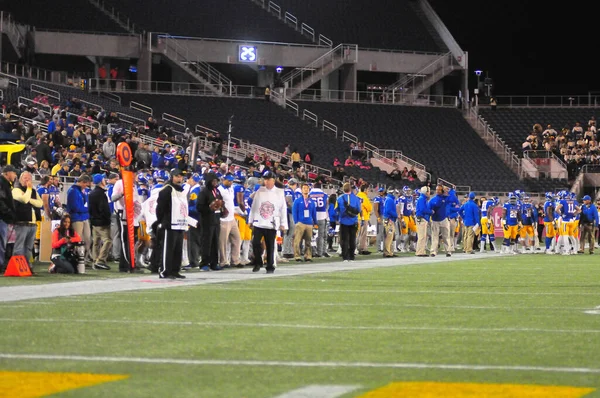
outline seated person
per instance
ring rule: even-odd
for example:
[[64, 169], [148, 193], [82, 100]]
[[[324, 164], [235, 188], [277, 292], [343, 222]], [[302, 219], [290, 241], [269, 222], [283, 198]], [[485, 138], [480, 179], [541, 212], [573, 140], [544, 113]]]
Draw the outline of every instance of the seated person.
[[60, 273], [69, 274], [78, 273], [77, 265], [78, 265], [80, 255], [77, 252], [78, 245], [83, 243], [80, 237], [71, 226], [71, 218], [69, 214], [65, 214], [61, 219], [59, 227], [55, 229], [52, 235], [52, 247], [51, 264], [48, 270], [51, 273]]

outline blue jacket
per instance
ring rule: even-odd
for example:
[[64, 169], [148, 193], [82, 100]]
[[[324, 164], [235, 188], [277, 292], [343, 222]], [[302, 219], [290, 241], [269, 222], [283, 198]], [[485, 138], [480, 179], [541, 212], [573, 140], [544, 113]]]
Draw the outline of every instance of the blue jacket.
[[358, 216], [351, 217], [345, 211], [349, 201], [350, 206], [352, 206], [361, 211], [362, 205], [360, 199], [354, 194], [350, 193], [341, 195], [338, 199], [338, 206], [340, 217], [340, 225], [356, 225], [358, 222]]
[[456, 219], [457, 218], [460, 206], [460, 203], [455, 193], [455, 189], [451, 189], [449, 192], [446, 210], [447, 210], [447, 214], [448, 218], [452, 219]]
[[459, 211], [460, 216], [463, 220], [464, 225], [468, 227], [472, 227], [479, 224], [480, 218], [480, 210], [478, 205], [473, 201], [475, 200], [470, 199], [466, 203], [462, 205]]
[[67, 195], [67, 205], [66, 203], [67, 210], [71, 217], [72, 222], [84, 221], [89, 219], [89, 213], [87, 200], [87, 196], [83, 192], [80, 186], [74, 184], [69, 189]]
[[581, 208], [582, 211], [580, 219], [580, 223], [588, 223], [593, 222], [593, 226], [598, 226], [599, 222], [599, 215], [596, 207], [594, 204], [590, 204], [589, 206], [584, 204]]
[[200, 221], [200, 214], [197, 209], [197, 201], [202, 187], [200, 185], [196, 185], [190, 190], [188, 198], [188, 208], [189, 216], [199, 221]]
[[444, 195], [436, 195], [432, 198], [431, 198], [428, 204], [429, 209], [432, 211], [431, 218], [432, 221], [440, 222], [447, 218], [447, 213], [446, 208], [447, 206], [448, 196]]
[[[308, 225], [317, 225], [316, 211], [316, 207], [315, 202], [308, 197], [306, 203], [304, 197], [301, 197], [294, 200], [292, 212], [294, 223], [300, 223]], [[309, 211], [306, 215], [305, 211]]]
[[425, 194], [420, 194], [419, 198], [417, 199], [415, 215], [418, 217], [424, 218], [426, 221], [430, 221], [431, 211], [428, 206], [427, 197]]
[[388, 219], [394, 222], [396, 222], [398, 218], [397, 210], [395, 200], [395, 198], [393, 194], [388, 194], [384, 200], [383, 203], [383, 218], [384, 220]]
[[328, 211], [330, 222], [339, 222], [339, 209], [335, 206], [336, 205], [332, 203], [328, 205]]

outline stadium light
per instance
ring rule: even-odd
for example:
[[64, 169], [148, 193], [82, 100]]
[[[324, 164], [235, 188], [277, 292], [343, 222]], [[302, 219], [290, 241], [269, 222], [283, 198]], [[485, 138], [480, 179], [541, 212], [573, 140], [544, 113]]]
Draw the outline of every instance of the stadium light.
[[283, 67], [281, 66], [277, 66], [275, 69], [278, 74], [279, 74], [283, 71]]

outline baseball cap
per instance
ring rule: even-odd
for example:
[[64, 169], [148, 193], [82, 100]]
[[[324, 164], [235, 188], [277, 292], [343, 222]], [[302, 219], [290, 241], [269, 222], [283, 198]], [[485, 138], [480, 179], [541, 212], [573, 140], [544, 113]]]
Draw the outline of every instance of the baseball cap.
[[591, 197], [589, 195], [585, 195], [582, 199], [583, 201], [587, 200], [591, 200]]
[[292, 178], [288, 181], [288, 185], [297, 185], [298, 183], [298, 182], [295, 178]]
[[234, 181], [235, 178], [234, 177], [232, 174], [227, 174], [224, 176], [224, 180], [230, 181]]
[[472, 199], [474, 199], [476, 196], [475, 192], [470, 192], [469, 194], [469, 198]]
[[119, 178], [119, 174], [112, 172], [114, 173], [110, 173], [108, 177], [109, 181], [111, 179]]
[[199, 174], [197, 173], [193, 173], [195, 174], [192, 174], [191, 178], [196, 182], [200, 182], [202, 178], [203, 177]]
[[104, 179], [104, 175], [102, 174], [95, 174], [93, 177], [93, 183], [96, 185], [100, 184]]
[[385, 192], [385, 188], [381, 187], [378, 189], [378, 192]]
[[265, 179], [274, 179], [275, 177], [275, 176], [271, 171], [267, 171], [263, 173], [262, 178]]
[[5, 165], [2, 171], [3, 173], [12, 172], [17, 172], [17, 169], [12, 165]]
[[182, 171], [181, 170], [177, 168], [174, 168], [170, 170], [170, 175], [173, 176], [179, 176], [183, 175]]

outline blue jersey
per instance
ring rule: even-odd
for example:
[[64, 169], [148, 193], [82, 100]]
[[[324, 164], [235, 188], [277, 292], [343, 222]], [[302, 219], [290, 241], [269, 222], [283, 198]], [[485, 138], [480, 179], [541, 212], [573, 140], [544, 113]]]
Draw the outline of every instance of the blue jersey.
[[290, 188], [285, 186], [284, 190], [284, 194], [286, 201], [287, 209], [287, 211], [290, 215], [292, 212], [292, 207], [295, 200], [295, 196], [294, 191]]
[[513, 226], [514, 226], [518, 225], [520, 212], [519, 205], [507, 203], [503, 206], [506, 212], [506, 225]]
[[234, 206], [239, 207], [239, 204], [237, 198], [239, 192], [244, 192], [244, 188], [243, 185], [238, 184], [234, 184], [233, 186], [234, 200]]
[[138, 186], [137, 189], [138, 194], [140, 198], [144, 201], [149, 198], [150, 194], [150, 193], [149, 189], [144, 186]]
[[414, 205], [412, 196], [407, 197], [403, 196], [401, 197], [400, 198], [400, 204], [401, 202], [403, 206], [402, 215], [405, 216], [412, 216], [414, 213]]
[[569, 222], [575, 220], [575, 212], [577, 208], [578, 203], [576, 201], [569, 199], [564, 199], [559, 202], [561, 206], [561, 212], [562, 220], [566, 222]]
[[309, 197], [315, 204], [317, 213], [327, 213], [328, 201], [328, 195], [318, 188], [314, 188], [309, 192]]
[[[383, 209], [383, 204], [385, 197], [379, 196], [378, 196], [373, 199], [373, 205], [376, 203], [378, 204], [377, 208], [377, 212], [376, 216], [379, 217], [383, 216], [382, 215]], [[376, 208], [375, 207], [375, 206], [372, 207]]]
[[521, 209], [522, 224], [525, 225], [532, 225], [537, 222], [537, 212], [532, 203], [524, 203]]
[[488, 217], [488, 213], [494, 205], [494, 201], [492, 200], [487, 200], [483, 202], [481, 206], [481, 216], [484, 217]]
[[553, 222], [554, 220], [554, 213], [552, 220], [548, 215], [548, 209], [550, 209], [551, 208], [554, 212], [555, 206], [555, 202], [551, 200], [547, 200], [544, 204], [544, 222]]
[[252, 188], [249, 187], [244, 190], [244, 198], [245, 204], [247, 209], [250, 209], [252, 202], [252, 198], [251, 200], [250, 195], [254, 192]]

